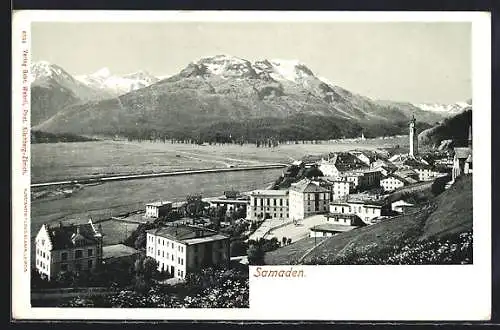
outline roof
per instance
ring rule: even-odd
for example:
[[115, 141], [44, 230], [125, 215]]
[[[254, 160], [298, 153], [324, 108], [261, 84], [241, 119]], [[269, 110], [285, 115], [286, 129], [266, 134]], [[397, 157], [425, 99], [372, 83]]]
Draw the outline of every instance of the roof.
[[360, 160], [354, 155], [350, 153], [347, 152], [335, 153], [327, 162], [334, 164], [339, 171], [351, 171], [356, 170], [369, 169], [369, 166]]
[[259, 195], [276, 196], [285, 196], [288, 194], [288, 190], [255, 190], [250, 192], [250, 195]]
[[69, 249], [78, 246], [84, 246], [97, 244], [98, 237], [102, 237], [102, 233], [99, 233], [94, 227], [91, 222], [84, 224], [80, 224], [60, 225], [52, 227], [46, 226], [51, 242], [53, 250]]
[[394, 202], [390, 205], [395, 206], [413, 206], [414, 204], [409, 203], [403, 200], [399, 200]]
[[404, 165], [419, 169], [430, 169], [431, 167], [427, 164], [426, 164], [422, 161], [415, 159], [410, 158], [404, 161]]
[[315, 226], [310, 228], [311, 231], [333, 232], [344, 232], [349, 231], [353, 229], [358, 228], [357, 226], [352, 226], [348, 225], [336, 224], [327, 223], [318, 225]]
[[455, 148], [454, 149], [455, 153], [455, 157], [460, 158], [458, 159], [468, 158], [469, 155], [471, 155], [471, 149], [467, 147], [457, 147]]
[[404, 183], [410, 183], [406, 180], [407, 179], [399, 175], [394, 173], [391, 173], [389, 174], [383, 179], [381, 180], [385, 180], [389, 178], [393, 178], [398, 180]]
[[113, 245], [105, 246], [103, 248], [103, 257], [104, 259], [125, 257], [139, 253], [139, 251], [131, 247], [127, 246], [123, 244], [115, 244], [117, 245]]
[[186, 243], [189, 239], [197, 239], [211, 237], [217, 235], [217, 231], [207, 229], [202, 227], [191, 226], [187, 225], [174, 224], [169, 226], [165, 226], [160, 228], [147, 230], [146, 232], [153, 235], [162, 237]]
[[229, 237], [221, 234], [217, 234], [210, 236], [206, 237], [202, 237], [198, 238], [187, 239], [183, 241], [184, 243], [189, 245], [192, 244], [197, 244], [209, 242], [222, 240], [229, 239]]
[[310, 179], [304, 179], [300, 181], [291, 185], [290, 190], [303, 193], [316, 192], [328, 192], [330, 191], [318, 185], [313, 183]]
[[225, 204], [223, 203], [232, 204], [248, 204], [248, 200], [246, 199], [224, 199], [218, 198], [220, 199], [212, 199], [208, 201], [211, 203], [216, 203]]
[[170, 204], [171, 206], [172, 204], [172, 202], [168, 201], [156, 201], [158, 202], [147, 203], [146, 206], [152, 206], [159, 207]]

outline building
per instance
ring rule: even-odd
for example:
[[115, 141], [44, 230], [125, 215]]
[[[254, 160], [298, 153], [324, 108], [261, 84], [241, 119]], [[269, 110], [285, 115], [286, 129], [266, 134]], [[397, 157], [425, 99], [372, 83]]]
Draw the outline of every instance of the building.
[[263, 220], [268, 218], [287, 219], [289, 218], [289, 194], [288, 190], [255, 190], [249, 193], [250, 197], [250, 203], [247, 209], [247, 219], [252, 220]]
[[454, 149], [455, 153], [453, 161], [452, 176], [452, 182], [456, 181], [456, 178], [464, 174], [472, 174], [472, 150], [468, 147], [458, 147]]
[[87, 271], [92, 271], [101, 263], [103, 254], [103, 248], [102, 244], [103, 235], [101, 229], [97, 227], [89, 220], [88, 224], [64, 225], [61, 223], [57, 226], [52, 227], [44, 223], [36, 236], [35, 245], [35, 257], [36, 269], [40, 275], [48, 280], [53, 279], [59, 272], [70, 271], [74, 272]]
[[369, 166], [373, 163], [378, 159], [378, 155], [374, 152], [365, 150], [353, 150], [355, 151], [350, 151], [350, 155], [351, 154], [355, 156], [364, 163]]
[[[354, 199], [343, 202], [336, 202], [330, 203], [330, 212], [328, 216], [331, 217], [333, 222], [339, 222], [343, 219], [343, 223], [348, 223], [351, 225], [355, 225], [356, 217], [353, 217], [354, 215], [360, 218], [365, 224], [370, 223], [371, 219], [379, 217], [383, 214], [383, 210], [385, 207], [385, 202], [381, 200], [358, 200]], [[350, 217], [346, 217], [347, 214]]]
[[330, 177], [320, 177], [312, 181], [313, 183], [318, 185], [329, 190], [330, 192], [330, 201], [334, 201], [339, 200], [343, 198], [353, 191], [354, 187], [354, 183], [348, 181], [344, 181]]
[[458, 147], [454, 148], [454, 152], [452, 172], [452, 182], [454, 182], [456, 178], [464, 174], [472, 174], [472, 162], [473, 158], [472, 147], [472, 128], [473, 127], [469, 126], [468, 141], [468, 147]]
[[358, 228], [357, 226], [344, 225], [340, 224], [328, 223], [324, 223], [326, 224], [322, 224], [314, 226], [310, 228], [310, 237], [328, 237], [333, 236], [339, 233], [345, 232]]
[[331, 191], [314, 183], [309, 179], [304, 179], [300, 181], [292, 184], [289, 190], [289, 214], [291, 219], [296, 220], [303, 219], [311, 215], [328, 212], [328, 208], [331, 198]]
[[380, 187], [381, 172], [377, 170], [373, 170], [369, 169], [361, 172], [355, 171], [350, 172], [346, 172], [340, 176], [340, 180], [351, 182], [354, 188], [358, 190], [363, 190]]
[[230, 248], [229, 237], [218, 233], [215, 231], [199, 227], [184, 225], [173, 224], [173, 225], [155, 229], [146, 230], [146, 255], [155, 259], [158, 263], [158, 271], [167, 271], [172, 277], [184, 279], [187, 273], [199, 270], [205, 267], [220, 265], [228, 267], [230, 260]]
[[386, 177], [380, 181], [380, 184], [383, 189], [387, 192], [391, 192], [404, 186], [410, 184], [408, 180], [398, 175], [393, 173], [394, 174], [390, 174]]
[[410, 144], [409, 156], [413, 158], [417, 156], [418, 154], [418, 134], [416, 131], [416, 120], [414, 116], [412, 116], [412, 118], [409, 124], [409, 146]]
[[172, 209], [172, 202], [168, 201], [157, 201], [159, 202], [155, 202], [146, 204], [145, 216], [151, 218], [157, 218], [166, 216]]
[[250, 199], [248, 196], [239, 196], [233, 197], [225, 197], [213, 199], [209, 200], [210, 207], [226, 207], [226, 215], [230, 215], [237, 211], [242, 211], [246, 212]]
[[319, 169], [323, 174], [324, 176], [328, 176], [338, 178], [348, 173], [361, 172], [369, 170], [369, 166], [359, 159], [354, 155], [347, 152], [336, 153], [330, 154], [326, 157], [321, 159], [319, 165]]
[[399, 200], [397, 201], [396, 201], [391, 204], [391, 209], [396, 212], [403, 213], [407, 211], [407, 209], [408, 209], [414, 206], [414, 204], [408, 203], [403, 200]]

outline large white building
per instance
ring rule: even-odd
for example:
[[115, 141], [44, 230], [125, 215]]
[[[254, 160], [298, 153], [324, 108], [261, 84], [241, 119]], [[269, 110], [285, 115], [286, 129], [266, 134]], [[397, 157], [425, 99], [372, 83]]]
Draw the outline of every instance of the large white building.
[[52, 227], [44, 223], [36, 236], [35, 243], [35, 259], [36, 269], [40, 275], [48, 280], [53, 279], [59, 272], [70, 271], [74, 272], [87, 271], [92, 271], [101, 263], [103, 252], [102, 240], [103, 236], [101, 230], [97, 227], [89, 220], [88, 224], [66, 225], [61, 224]]
[[308, 179], [304, 179], [296, 183], [292, 184], [289, 190], [289, 215], [291, 219], [296, 220], [303, 219], [313, 214], [324, 213], [328, 212], [328, 208], [331, 198], [331, 193], [328, 189], [324, 188]]
[[250, 220], [263, 220], [267, 218], [285, 219], [289, 218], [289, 194], [288, 190], [255, 190], [250, 193], [250, 203], [247, 209], [247, 218]]
[[218, 233], [215, 231], [199, 227], [173, 224], [173, 225], [160, 228], [147, 230], [146, 243], [146, 255], [155, 259], [158, 263], [158, 271], [167, 271], [172, 277], [184, 279], [187, 273], [199, 270], [203, 268], [217, 265], [228, 266], [230, 258], [230, 248], [229, 237]]

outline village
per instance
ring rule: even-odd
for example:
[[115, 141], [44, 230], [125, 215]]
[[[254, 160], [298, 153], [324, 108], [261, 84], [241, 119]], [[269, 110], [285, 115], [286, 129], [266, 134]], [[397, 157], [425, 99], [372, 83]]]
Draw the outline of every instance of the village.
[[87, 224], [74, 224], [42, 225], [36, 237], [34, 274], [48, 282], [60, 281], [66, 273], [90, 273], [102, 268], [120, 264], [137, 265], [137, 260], [150, 260], [161, 283], [180, 283], [189, 275], [209, 267], [240, 268], [262, 263], [264, 253], [309, 238], [329, 237], [361, 227], [370, 226], [412, 211], [416, 206], [405, 198], [413, 192], [435, 186], [443, 190], [452, 186], [458, 177], [472, 174], [472, 136], [470, 128], [466, 147], [442, 150], [419, 151], [415, 117], [409, 122], [409, 152], [395, 154], [385, 150], [358, 150], [306, 156], [290, 164], [271, 187], [245, 192], [229, 190], [219, 197], [203, 198], [200, 194], [188, 196], [185, 202], [173, 202], [162, 199], [146, 204], [144, 210], [113, 219], [124, 223], [136, 223], [136, 229], [119, 244], [107, 244], [105, 231], [98, 221], [89, 220]]

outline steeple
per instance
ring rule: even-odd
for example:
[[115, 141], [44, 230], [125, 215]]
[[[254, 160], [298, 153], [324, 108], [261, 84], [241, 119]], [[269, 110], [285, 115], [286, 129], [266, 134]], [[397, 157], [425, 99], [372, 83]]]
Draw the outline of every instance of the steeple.
[[409, 124], [409, 146], [410, 144], [409, 156], [413, 158], [418, 154], [418, 135], [416, 131], [416, 120], [414, 115], [412, 115], [412, 118]]

